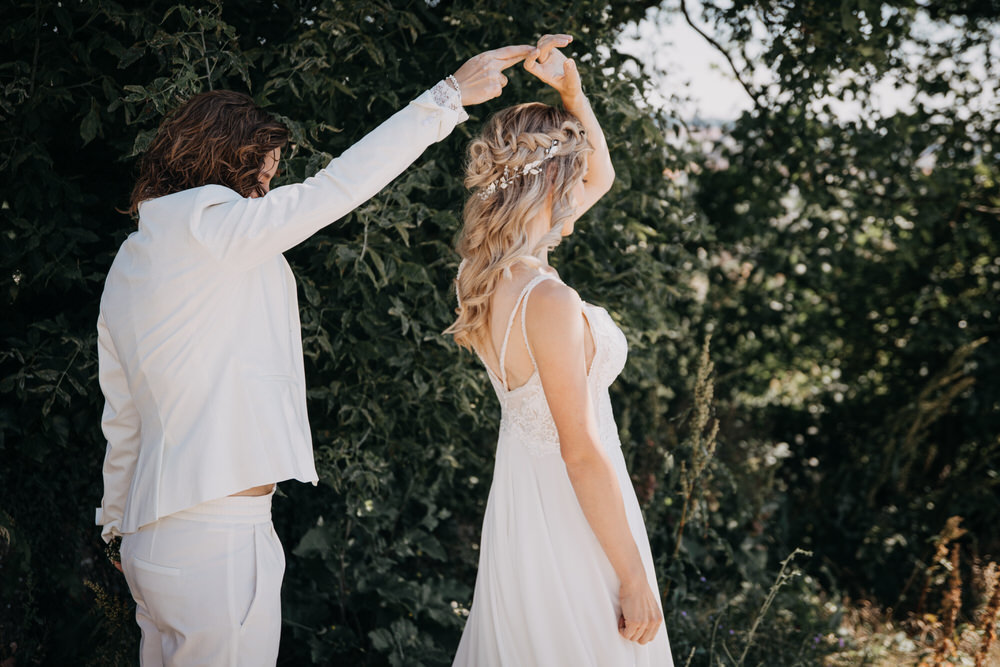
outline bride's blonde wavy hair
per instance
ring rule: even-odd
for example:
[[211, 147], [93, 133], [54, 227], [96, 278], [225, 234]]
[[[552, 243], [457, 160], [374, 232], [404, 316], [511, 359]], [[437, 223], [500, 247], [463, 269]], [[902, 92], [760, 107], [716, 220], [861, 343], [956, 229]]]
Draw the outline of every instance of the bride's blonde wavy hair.
[[[465, 186], [473, 190], [464, 207], [464, 224], [457, 246], [462, 262], [456, 281], [457, 319], [445, 332], [451, 334], [460, 346], [473, 351], [476, 344], [487, 339], [491, 298], [501, 277], [510, 275], [511, 267], [519, 262], [540, 265], [543, 254], [559, 244], [563, 225], [573, 214], [572, 190], [586, 173], [586, 155], [592, 151], [579, 120], [568, 111], [539, 103], [526, 103], [498, 111], [486, 124], [480, 136], [469, 144]], [[551, 209], [551, 229], [534, 244], [528, 240], [528, 223], [550, 205]], [[520, 174], [508, 181], [505, 188], [497, 187], [490, 193], [487, 189], [508, 173], [519, 173], [524, 165], [543, 159], [555, 140], [559, 142], [549, 157], [538, 165], [539, 174]]]

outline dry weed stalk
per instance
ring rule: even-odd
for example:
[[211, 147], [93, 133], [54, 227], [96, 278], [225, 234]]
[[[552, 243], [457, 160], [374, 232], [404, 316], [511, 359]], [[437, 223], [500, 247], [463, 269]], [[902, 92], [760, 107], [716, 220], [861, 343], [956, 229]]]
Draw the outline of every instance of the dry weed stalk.
[[128, 597], [120, 597], [102, 587], [99, 583], [89, 580], [84, 580], [84, 585], [94, 593], [96, 606], [103, 617], [104, 640], [91, 658], [83, 667], [114, 667], [131, 664], [131, 659], [122, 651], [123, 643], [127, 643], [134, 632], [134, 607]]
[[1000, 565], [995, 561], [989, 561], [984, 565], [980, 558], [976, 557], [971, 565], [972, 573], [972, 588], [975, 594], [975, 599], [982, 599], [984, 607], [990, 598], [1000, 578]]
[[[961, 516], [951, 516], [946, 522], [945, 526], [935, 540], [934, 554], [924, 572], [924, 582], [914, 614], [915, 616], [919, 616], [924, 612], [927, 594], [932, 583], [933, 576], [938, 568], [947, 562], [948, 547], [951, 543], [964, 535], [967, 531], [959, 526], [963, 520]], [[904, 588], [901, 597], [903, 596], [913, 580], [919, 574], [920, 564], [915, 565], [914, 571]]]
[[975, 667], [987, 667], [986, 660], [992, 645], [997, 637], [997, 625], [1000, 620], [1000, 581], [993, 584], [993, 592], [980, 618], [978, 626], [984, 633], [980, 647], [975, 656]]
[[715, 367], [709, 356], [711, 335], [705, 337], [699, 361], [694, 392], [694, 404], [689, 421], [689, 434], [685, 442], [691, 453], [690, 467], [682, 461], [680, 475], [680, 483], [683, 500], [681, 515], [675, 535], [675, 547], [672, 557], [676, 558], [680, 549], [682, 535], [687, 521], [689, 512], [699, 502], [698, 492], [703, 491], [709, 480], [705, 473], [716, 451], [719, 422], [711, 417], [714, 394], [714, 383], [711, 377]]
[[920, 448], [926, 439], [931, 425], [947, 413], [957, 397], [974, 385], [976, 380], [967, 367], [967, 361], [979, 347], [989, 341], [986, 336], [960, 346], [950, 357], [946, 366], [931, 377], [915, 399], [895, 416], [890, 423], [891, 434], [886, 443], [883, 467], [879, 475], [879, 482], [870, 486], [868, 502], [874, 502], [877, 492], [894, 477], [897, 492], [903, 493], [910, 478], [910, 471], [915, 462], [925, 457]]
[[749, 650], [753, 643], [755, 634], [760, 623], [767, 613], [777, 594], [783, 586], [794, 578], [801, 575], [801, 571], [795, 569], [789, 570], [790, 563], [798, 556], [803, 555], [810, 558], [813, 552], [797, 548], [782, 561], [780, 570], [750, 628], [745, 646], [737, 663], [737, 667], [743, 667]]
[[952, 544], [948, 587], [942, 598], [942, 614], [943, 620], [941, 636], [936, 650], [935, 659], [936, 664], [940, 665], [946, 657], [950, 657], [956, 654], [956, 646], [954, 641], [955, 623], [961, 607], [962, 585], [960, 570], [959, 544]]
[[127, 601], [112, 594], [96, 583], [90, 580], [84, 580], [84, 585], [94, 593], [97, 606], [106, 620], [115, 628], [130, 627], [133, 611]]

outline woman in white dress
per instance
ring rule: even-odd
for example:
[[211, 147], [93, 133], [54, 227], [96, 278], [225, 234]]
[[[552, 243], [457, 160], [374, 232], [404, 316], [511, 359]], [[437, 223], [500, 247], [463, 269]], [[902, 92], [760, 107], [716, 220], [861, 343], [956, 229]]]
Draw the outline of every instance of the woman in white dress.
[[627, 341], [604, 309], [582, 301], [547, 262], [548, 251], [573, 230], [574, 222], [609, 190], [615, 178], [605, 138], [581, 87], [576, 64], [558, 51], [572, 40], [566, 35], [548, 35], [525, 61], [525, 69], [560, 92], [565, 110], [534, 103], [500, 110], [471, 144], [465, 184], [474, 190], [466, 205], [459, 252], [463, 259], [457, 280], [458, 318], [448, 330], [460, 345], [476, 352], [485, 366], [502, 407], [494, 476], [484, 519], [478, 575], [471, 609], [454, 662], [455, 666], [569, 667], [672, 666], [648, 539], [626, 468], [607, 390], [625, 364]]

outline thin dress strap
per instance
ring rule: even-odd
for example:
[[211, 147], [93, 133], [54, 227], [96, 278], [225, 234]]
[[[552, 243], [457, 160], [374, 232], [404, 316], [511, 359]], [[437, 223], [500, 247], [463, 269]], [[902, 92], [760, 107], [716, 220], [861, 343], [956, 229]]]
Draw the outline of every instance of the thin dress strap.
[[[524, 287], [514, 305], [509, 317], [498, 359], [499, 363], [500, 376], [504, 389], [509, 391], [506, 374], [505, 359], [510, 334], [513, 323], [518, 311], [530, 292], [536, 285], [545, 280], [551, 279], [555, 280], [557, 278], [550, 274], [541, 274], [534, 278]], [[524, 324], [524, 317], [522, 314], [522, 331], [525, 338], [525, 344], [527, 344], [526, 330]], [[528, 352], [534, 368], [535, 361], [529, 345]]]
[[466, 264], [466, 259], [462, 259], [458, 267], [456, 275], [454, 280], [455, 288], [456, 299], [458, 308], [461, 309], [462, 307], [461, 297], [459, 291], [459, 280], [463, 269]]
[[537, 369], [537, 364], [527, 338], [526, 325], [526, 312], [527, 296], [526, 294], [522, 307], [521, 326], [522, 334], [525, 346], [534, 369]]

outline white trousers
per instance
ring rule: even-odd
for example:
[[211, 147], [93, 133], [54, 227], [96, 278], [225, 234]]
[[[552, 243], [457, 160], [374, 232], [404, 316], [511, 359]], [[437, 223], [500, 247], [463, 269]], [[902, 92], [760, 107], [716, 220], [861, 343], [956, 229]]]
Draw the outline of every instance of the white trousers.
[[274, 667], [277, 659], [280, 630], [280, 589], [285, 567], [284, 553], [270, 521], [271, 494], [257, 497], [228, 497], [211, 501], [160, 519], [122, 538], [121, 551], [123, 571], [137, 605], [136, 618], [142, 633], [140, 662], [142, 666]]

